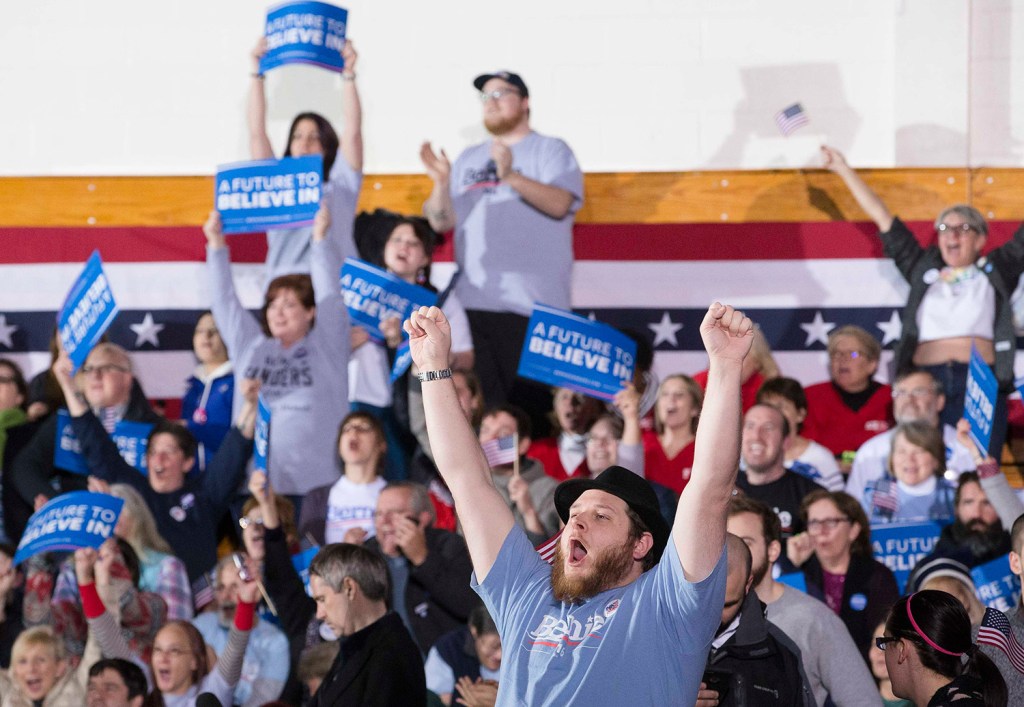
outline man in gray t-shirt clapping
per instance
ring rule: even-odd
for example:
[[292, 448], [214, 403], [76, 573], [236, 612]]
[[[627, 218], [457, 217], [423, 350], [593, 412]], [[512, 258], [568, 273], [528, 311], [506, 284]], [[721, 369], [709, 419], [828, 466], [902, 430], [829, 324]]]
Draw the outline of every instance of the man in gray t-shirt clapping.
[[433, 183], [432, 193], [424, 204], [424, 214], [438, 233], [454, 229], [456, 257], [461, 273], [455, 290], [467, 313], [473, 337], [477, 371], [488, 407], [512, 401], [528, 411], [535, 425], [544, 423], [543, 415], [551, 405], [547, 389], [516, 382], [516, 371], [529, 317], [536, 302], [568, 310], [571, 306], [572, 234], [574, 215], [582, 204], [583, 183], [581, 171], [570, 148], [562, 140], [538, 134], [530, 128], [530, 94], [520, 75], [505, 71], [480, 75], [473, 81], [483, 104], [483, 121], [492, 139], [466, 149], [452, 165], [443, 149], [438, 155], [427, 142], [421, 147], [421, 158]]

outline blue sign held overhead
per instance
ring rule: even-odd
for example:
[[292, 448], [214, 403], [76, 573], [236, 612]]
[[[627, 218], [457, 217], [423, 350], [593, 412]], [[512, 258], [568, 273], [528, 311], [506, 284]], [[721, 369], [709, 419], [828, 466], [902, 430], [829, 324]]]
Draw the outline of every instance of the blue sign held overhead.
[[637, 343], [611, 326], [585, 318], [570, 312], [537, 303], [528, 324], [527, 336], [520, 357], [518, 375], [550, 385], [568, 388], [610, 402], [622, 388], [622, 382], [633, 379]]
[[310, 585], [309, 567], [313, 559], [321, 549], [319, 546], [312, 546], [291, 556], [293, 566], [303, 582], [307, 595], [312, 596]]
[[900, 592], [904, 592], [906, 583], [912, 570], [921, 559], [933, 551], [941, 531], [940, 525], [931, 521], [881, 524], [871, 525], [871, 543], [875, 559], [884, 564], [894, 573]]
[[106, 494], [78, 491], [64, 494], [50, 501], [31, 516], [20, 541], [14, 559], [14, 565], [43, 552], [72, 550], [87, 547], [98, 547], [112, 535], [124, 503], [122, 499]]
[[269, 228], [291, 227], [311, 224], [318, 210], [321, 196], [323, 159], [321, 155], [308, 156], [235, 163], [218, 166], [215, 181], [215, 203], [222, 220], [224, 234], [231, 234], [264, 231]]
[[[147, 473], [146, 456], [149, 435], [153, 427], [151, 423], [123, 421], [118, 422], [110, 436], [117, 446], [122, 458], [130, 465], [145, 475]], [[81, 453], [80, 445], [74, 434], [67, 410], [62, 409], [57, 411], [56, 428], [56, 442], [54, 452], [54, 465], [59, 468], [77, 474], [88, 475], [89, 471], [87, 463]]]
[[268, 472], [269, 442], [271, 419], [271, 411], [263, 396], [259, 394], [258, 401], [257, 416], [255, 425], [254, 438], [253, 465], [255, 471]]
[[299, 63], [310, 64], [341, 73], [344, 66], [341, 52], [345, 42], [348, 10], [322, 2], [289, 2], [272, 7], [268, 12], [265, 31], [267, 50], [261, 59], [259, 69], [260, 74], [284, 64]]
[[340, 286], [353, 325], [364, 327], [372, 339], [381, 343], [385, 338], [380, 325], [392, 316], [402, 322], [409, 317], [412, 311], [422, 306], [433, 306], [437, 299], [436, 293], [414, 284], [410, 284], [386, 271], [359, 260], [347, 258], [340, 272]]
[[972, 343], [972, 349], [966, 385], [964, 404], [964, 417], [969, 421], [971, 438], [982, 452], [988, 449], [992, 431], [993, 415], [998, 393], [998, 384], [992, 371]]
[[86, 262], [81, 273], [68, 292], [57, 318], [58, 330], [62, 346], [71, 359], [74, 373], [83, 365], [89, 353], [115, 318], [119, 310], [103, 268], [99, 251], [94, 251]]
[[971, 573], [977, 597], [985, 606], [1008, 612], [1014, 610], [1018, 605], [1021, 594], [1020, 580], [1010, 569], [1009, 558], [1008, 554], [979, 566], [972, 568]]

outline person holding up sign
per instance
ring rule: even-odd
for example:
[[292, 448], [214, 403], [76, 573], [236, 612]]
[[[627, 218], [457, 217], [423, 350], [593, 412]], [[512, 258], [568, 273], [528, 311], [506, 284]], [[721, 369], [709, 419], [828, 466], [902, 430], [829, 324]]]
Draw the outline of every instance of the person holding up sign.
[[1005, 438], [1006, 392], [1013, 389], [1016, 336], [1010, 298], [1024, 270], [1024, 226], [1017, 229], [1011, 241], [980, 257], [988, 235], [988, 226], [978, 209], [962, 204], [943, 209], [934, 223], [938, 244], [923, 249], [909, 228], [895, 216], [834, 147], [821, 146], [825, 167], [839, 175], [858, 203], [878, 227], [885, 252], [910, 285], [910, 293], [902, 318], [902, 334], [895, 353], [897, 374], [915, 365], [928, 370], [943, 387], [947, 401], [940, 418], [945, 425], [955, 425], [963, 413], [966, 381], [972, 345], [977, 347], [985, 361], [993, 368], [1003, 393], [998, 396], [989, 449], [998, 458]]
[[[333, 216], [329, 232], [329, 240], [340, 256], [339, 261], [356, 254], [353, 238], [353, 225], [357, 200], [361, 188], [363, 163], [362, 117], [360, 100], [355, 81], [357, 54], [351, 40], [346, 40], [341, 52], [345, 67], [341, 73], [343, 121], [341, 138], [326, 118], [314, 112], [303, 112], [295, 117], [289, 130], [288, 142], [283, 157], [298, 157], [318, 154], [323, 156], [323, 184], [320, 197]], [[311, 271], [311, 231], [308, 226], [291, 229], [271, 229], [267, 231], [268, 252], [266, 261], [268, 278], [291, 273]], [[265, 75], [259, 72], [260, 59], [267, 52], [267, 40], [262, 36], [252, 53], [253, 66], [247, 112], [251, 157], [255, 160], [275, 158], [275, 154], [266, 130], [266, 114]], [[342, 159], [337, 159], [340, 148]]]
[[[213, 211], [203, 228], [208, 241], [207, 262], [214, 318], [231, 353], [238, 375], [259, 380], [260, 393], [272, 412], [269, 451], [269, 473], [277, 489], [288, 496], [300, 513], [303, 494], [338, 479], [334, 441], [341, 421], [348, 412], [347, 387], [347, 365], [350, 349], [349, 316], [337, 282], [342, 261], [327, 239], [333, 215], [323, 204], [313, 224], [312, 276], [294, 274], [277, 277], [268, 286], [258, 320], [242, 306], [234, 286], [229, 256], [218, 213]], [[235, 410], [241, 406], [241, 386], [236, 386]]]
[[110, 483], [124, 483], [133, 487], [143, 496], [153, 513], [159, 531], [186, 566], [190, 580], [194, 583], [216, 564], [216, 526], [243, 474], [251, 451], [254, 417], [254, 394], [241, 409], [235, 427], [228, 434], [207, 470], [196, 479], [185, 476], [195, 463], [196, 441], [184, 427], [165, 421], [156, 424], [149, 435], [146, 453], [148, 476], [144, 476], [121, 457], [115, 444], [107, 435], [96, 415], [76, 393], [71, 376], [71, 361], [62, 352], [52, 369], [65, 394], [72, 425], [90, 474]]

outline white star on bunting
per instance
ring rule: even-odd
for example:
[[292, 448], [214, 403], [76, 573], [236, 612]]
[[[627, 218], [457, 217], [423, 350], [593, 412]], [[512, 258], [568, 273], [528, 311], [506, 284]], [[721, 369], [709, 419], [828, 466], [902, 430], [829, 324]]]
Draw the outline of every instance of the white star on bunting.
[[648, 327], [655, 333], [655, 337], [652, 347], [656, 348], [662, 343], [670, 343], [674, 347], [678, 347], [677, 332], [683, 328], [683, 324], [676, 324], [671, 320], [668, 312], [665, 311], [659, 323], [648, 324]]
[[8, 325], [6, 319], [5, 315], [0, 314], [0, 342], [9, 349], [13, 349], [13, 345], [12, 334], [20, 328], [15, 325]]
[[820, 310], [815, 313], [814, 319], [808, 324], [800, 324], [800, 326], [807, 334], [807, 338], [804, 346], [808, 348], [812, 344], [817, 341], [826, 346], [828, 345], [828, 335], [831, 330], [835, 328], [835, 323], [825, 322], [821, 311]]
[[897, 341], [901, 338], [902, 332], [902, 323], [898, 311], [893, 310], [890, 319], [886, 322], [877, 322], [876, 325], [883, 333], [882, 347], [890, 343], [890, 342]]
[[130, 328], [137, 335], [135, 346], [137, 349], [144, 343], [150, 343], [154, 348], [159, 348], [158, 334], [164, 329], [165, 325], [155, 323], [151, 312], [147, 312], [142, 322], [138, 324], [131, 324]]

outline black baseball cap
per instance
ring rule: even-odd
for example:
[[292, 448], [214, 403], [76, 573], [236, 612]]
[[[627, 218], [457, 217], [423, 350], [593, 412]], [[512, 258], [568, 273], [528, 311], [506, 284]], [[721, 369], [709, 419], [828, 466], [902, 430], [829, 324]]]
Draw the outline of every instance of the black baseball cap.
[[529, 97], [529, 92], [525, 83], [518, 74], [502, 70], [492, 73], [483, 74], [475, 78], [473, 84], [476, 89], [482, 91], [485, 84], [490, 80], [494, 78], [499, 78], [512, 85], [518, 89], [522, 97]]
[[570, 507], [584, 491], [594, 489], [604, 491], [622, 499], [639, 516], [653, 536], [655, 555], [655, 560], [659, 560], [670, 536], [670, 528], [661, 514], [657, 497], [649, 482], [636, 474], [620, 466], [612, 466], [593, 479], [578, 478], [564, 481], [555, 490], [554, 499], [557, 511], [563, 522], [568, 523]]

